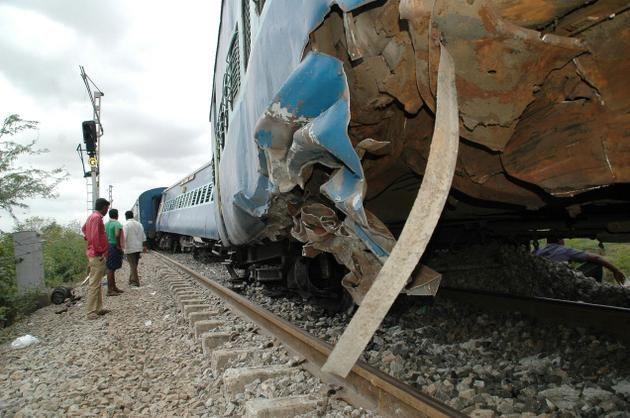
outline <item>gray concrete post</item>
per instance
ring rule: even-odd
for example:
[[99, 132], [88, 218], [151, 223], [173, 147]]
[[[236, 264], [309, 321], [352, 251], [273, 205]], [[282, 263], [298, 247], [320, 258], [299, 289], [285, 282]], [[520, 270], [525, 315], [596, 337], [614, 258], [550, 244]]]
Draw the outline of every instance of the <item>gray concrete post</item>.
[[12, 235], [14, 246], [14, 256], [16, 267], [16, 275], [18, 291], [21, 295], [34, 290], [45, 290], [42, 241], [39, 234], [33, 231], [14, 232]]

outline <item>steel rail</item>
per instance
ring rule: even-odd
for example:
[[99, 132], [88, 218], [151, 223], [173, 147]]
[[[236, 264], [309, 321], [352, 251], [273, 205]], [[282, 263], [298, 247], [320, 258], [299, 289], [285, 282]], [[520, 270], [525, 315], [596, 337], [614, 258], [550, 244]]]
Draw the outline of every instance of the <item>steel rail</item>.
[[588, 327], [616, 337], [630, 344], [630, 309], [626, 308], [565, 300], [539, 297], [530, 297], [475, 290], [448, 288], [441, 288], [438, 292], [437, 297], [445, 297], [463, 303], [498, 312], [513, 312], [518, 311], [526, 315], [548, 322], [556, 322], [579, 327]]
[[335, 394], [353, 405], [374, 411], [386, 417], [464, 417], [467, 416], [449, 406], [427, 395], [421, 393], [362, 361], [356, 363], [346, 378], [321, 372], [321, 367], [326, 361], [333, 347], [329, 344], [307, 333], [296, 326], [251, 302], [242, 296], [216, 282], [201, 275], [180, 263], [154, 251], [156, 256], [180, 269], [208, 288], [230, 306], [234, 311], [250, 320], [284, 343], [287, 348], [305, 360], [303, 367], [329, 385]]

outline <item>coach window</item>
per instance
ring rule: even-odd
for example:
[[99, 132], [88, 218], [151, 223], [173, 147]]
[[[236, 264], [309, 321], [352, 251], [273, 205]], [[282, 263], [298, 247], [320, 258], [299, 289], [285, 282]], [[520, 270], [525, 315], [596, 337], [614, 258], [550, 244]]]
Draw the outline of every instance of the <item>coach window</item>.
[[243, 32], [243, 61], [244, 69], [247, 69], [251, 46], [251, 21], [250, 4], [250, 0], [242, 0], [242, 6]]
[[211, 187], [212, 189], [211, 185], [208, 185], [207, 188], [205, 195], [205, 199], [204, 200], [206, 203], [210, 201]]
[[240, 59], [238, 27], [237, 27], [231, 41], [226, 60], [226, 71], [224, 75], [224, 86], [223, 91], [224, 97], [228, 102], [230, 111], [231, 111], [240, 88]]
[[208, 185], [204, 185], [201, 190], [200, 201], [201, 204], [205, 203], [205, 198], [207, 190]]

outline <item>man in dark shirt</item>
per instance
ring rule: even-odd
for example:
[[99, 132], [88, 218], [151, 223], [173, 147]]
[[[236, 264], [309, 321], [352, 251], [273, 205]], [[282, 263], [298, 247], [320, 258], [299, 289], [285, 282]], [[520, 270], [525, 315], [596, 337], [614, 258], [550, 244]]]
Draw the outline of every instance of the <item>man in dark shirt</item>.
[[592, 253], [571, 248], [564, 246], [564, 240], [555, 238], [547, 238], [547, 246], [534, 252], [537, 255], [549, 259], [556, 262], [567, 262], [572, 261], [583, 262], [577, 269], [589, 277], [593, 277], [596, 281], [601, 282], [603, 278], [603, 266], [611, 271], [615, 280], [623, 286], [625, 279], [624, 274], [614, 265], [598, 255]]

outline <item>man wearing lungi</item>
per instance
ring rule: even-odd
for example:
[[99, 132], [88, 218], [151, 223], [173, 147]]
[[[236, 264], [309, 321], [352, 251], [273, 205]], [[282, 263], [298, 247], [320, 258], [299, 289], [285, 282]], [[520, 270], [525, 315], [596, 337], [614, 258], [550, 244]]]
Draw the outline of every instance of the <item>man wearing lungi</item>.
[[115, 270], [122, 268], [122, 258], [123, 254], [122, 247], [122, 225], [118, 220], [118, 209], [111, 209], [109, 212], [109, 220], [105, 225], [105, 229], [108, 241], [108, 253], [106, 265], [107, 269], [108, 285], [107, 296], [116, 296], [124, 292], [117, 288], [115, 280]]

